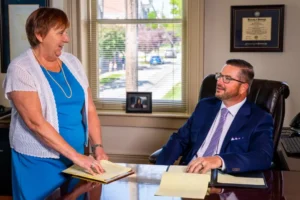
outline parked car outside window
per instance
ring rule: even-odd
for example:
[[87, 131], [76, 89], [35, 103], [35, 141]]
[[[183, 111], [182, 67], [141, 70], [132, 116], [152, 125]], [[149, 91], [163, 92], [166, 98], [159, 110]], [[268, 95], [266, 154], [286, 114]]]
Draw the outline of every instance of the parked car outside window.
[[170, 50], [166, 50], [165, 53], [165, 58], [176, 58], [177, 57], [176, 54], [175, 50], [169, 49]]
[[163, 59], [159, 56], [151, 56], [150, 61], [150, 65], [164, 64], [164, 63]]

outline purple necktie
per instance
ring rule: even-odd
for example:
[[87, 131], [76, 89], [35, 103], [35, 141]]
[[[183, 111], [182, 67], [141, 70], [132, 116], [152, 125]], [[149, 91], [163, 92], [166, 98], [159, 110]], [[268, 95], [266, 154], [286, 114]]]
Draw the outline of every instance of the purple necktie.
[[213, 156], [214, 152], [217, 147], [223, 128], [228, 112], [227, 107], [226, 109], [225, 107], [221, 109], [221, 116], [219, 122], [215, 131], [207, 148], [202, 157]]

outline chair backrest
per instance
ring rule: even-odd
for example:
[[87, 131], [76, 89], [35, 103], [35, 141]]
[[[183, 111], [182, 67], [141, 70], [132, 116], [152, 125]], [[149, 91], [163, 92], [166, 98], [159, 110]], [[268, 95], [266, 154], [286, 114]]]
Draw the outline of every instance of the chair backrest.
[[[281, 132], [285, 114], [285, 100], [289, 95], [290, 92], [287, 84], [283, 82], [278, 81], [258, 79], [254, 79], [249, 93], [247, 99], [252, 102], [256, 104], [271, 114], [273, 118], [274, 122], [274, 130], [273, 135], [274, 147], [275, 153], [277, 148], [280, 137]], [[210, 97], [215, 95], [216, 87], [216, 82], [215, 75], [211, 74], [204, 78], [200, 90], [199, 96], [199, 100], [206, 97]]]

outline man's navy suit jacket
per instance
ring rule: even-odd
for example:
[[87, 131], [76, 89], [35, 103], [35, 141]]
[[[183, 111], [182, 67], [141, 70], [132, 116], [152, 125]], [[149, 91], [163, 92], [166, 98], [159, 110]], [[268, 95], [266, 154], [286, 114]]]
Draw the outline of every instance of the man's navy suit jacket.
[[[219, 155], [224, 160], [226, 168], [224, 172], [231, 173], [259, 170], [264, 170], [269, 168], [271, 164], [273, 155], [273, 120], [271, 115], [254, 104], [246, 100], [236, 115], [224, 139]], [[192, 115], [188, 120], [178, 131], [178, 133], [173, 133], [167, 143], [163, 148], [156, 161], [157, 164], [172, 165], [182, 154], [182, 158], [180, 162], [181, 165], [187, 165], [195, 155], [204, 141], [221, 107], [222, 101], [214, 97], [200, 100], [195, 110]]]

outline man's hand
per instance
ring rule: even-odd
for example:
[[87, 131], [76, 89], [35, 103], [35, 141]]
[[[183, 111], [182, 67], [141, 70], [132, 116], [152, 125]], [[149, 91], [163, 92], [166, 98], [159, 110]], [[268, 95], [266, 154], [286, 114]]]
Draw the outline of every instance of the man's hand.
[[210, 157], [200, 157], [195, 159], [191, 161], [187, 167], [187, 172], [190, 173], [205, 173], [212, 169], [214, 169], [218, 168], [222, 166], [222, 159], [218, 156], [214, 156]]
[[218, 188], [212, 187], [210, 188], [209, 189], [209, 194], [221, 194], [223, 189], [222, 188]]
[[95, 147], [94, 155], [95, 159], [100, 161], [101, 160], [108, 160], [108, 156], [107, 155], [102, 147], [97, 147], [96, 149]]

